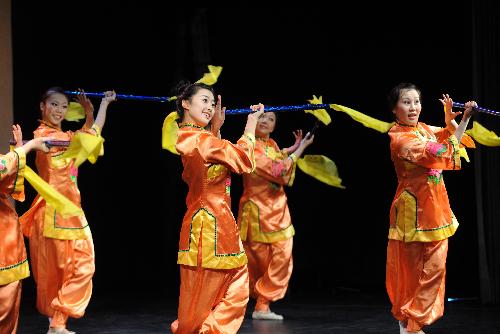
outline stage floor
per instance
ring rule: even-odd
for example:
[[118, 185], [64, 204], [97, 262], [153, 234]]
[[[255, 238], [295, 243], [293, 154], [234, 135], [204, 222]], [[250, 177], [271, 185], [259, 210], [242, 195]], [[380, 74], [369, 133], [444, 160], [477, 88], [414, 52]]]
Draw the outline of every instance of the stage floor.
[[[261, 321], [251, 319], [254, 302], [249, 303], [245, 319], [239, 333], [244, 334], [275, 334], [304, 333], [319, 334], [334, 333], [345, 334], [356, 333], [399, 334], [398, 323], [390, 316], [390, 306], [385, 296], [357, 293], [337, 298], [303, 297], [288, 298], [273, 305], [272, 310], [285, 316], [285, 321]], [[130, 333], [163, 334], [169, 333], [169, 326], [176, 316], [176, 300], [170, 299], [161, 300], [137, 296], [126, 298], [124, 297], [94, 297], [83, 319], [71, 319], [67, 327], [79, 334], [93, 333], [106, 334]], [[444, 317], [425, 329], [426, 334], [489, 334], [500, 333], [500, 306], [483, 306], [473, 300], [447, 303]], [[37, 313], [34, 307], [34, 301], [25, 299], [22, 304], [18, 334], [36, 334], [45, 333], [49, 321]]]

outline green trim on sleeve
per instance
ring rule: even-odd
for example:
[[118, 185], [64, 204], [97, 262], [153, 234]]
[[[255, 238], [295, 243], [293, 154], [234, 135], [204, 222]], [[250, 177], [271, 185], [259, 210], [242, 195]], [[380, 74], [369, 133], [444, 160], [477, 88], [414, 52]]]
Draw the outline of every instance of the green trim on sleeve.
[[255, 135], [251, 133], [246, 132], [245, 131], [244, 136], [248, 138], [251, 143], [255, 146], [256, 142]]

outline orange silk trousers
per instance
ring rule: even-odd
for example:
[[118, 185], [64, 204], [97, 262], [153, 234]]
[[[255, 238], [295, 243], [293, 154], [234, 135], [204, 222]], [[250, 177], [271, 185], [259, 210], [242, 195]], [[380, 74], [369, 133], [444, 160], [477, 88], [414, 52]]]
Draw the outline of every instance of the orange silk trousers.
[[16, 333], [17, 329], [19, 314], [19, 310], [21, 298], [21, 289], [22, 285], [21, 281], [17, 281], [1, 286], [0, 287], [0, 334], [9, 334]]
[[293, 259], [292, 255], [293, 241], [293, 237], [285, 240], [273, 243], [243, 242], [248, 261], [250, 295], [257, 300], [256, 310], [261, 311], [267, 311], [269, 302], [283, 298], [287, 290], [289, 281], [293, 270]]
[[444, 311], [445, 276], [446, 272], [446, 260], [448, 248], [448, 239], [430, 242], [406, 242], [395, 240], [389, 240], [387, 249], [386, 284], [387, 291], [392, 304], [392, 313], [396, 319], [407, 322], [407, 330], [411, 332], [419, 331], [425, 325], [431, 324], [441, 317]]
[[178, 314], [178, 320], [174, 321], [171, 326], [172, 333], [179, 334], [204, 333], [222, 333], [226, 334], [237, 333], [243, 321], [248, 300], [248, 271], [246, 265], [229, 270], [211, 269], [181, 265], [180, 270], [181, 279]]
[[32, 270], [37, 287], [37, 307], [39, 312], [49, 317], [53, 317], [55, 310], [67, 316], [78, 318], [83, 316], [92, 294], [92, 278], [95, 270], [94, 255], [94, 250], [92, 238], [75, 240], [62, 240], [43, 237], [44, 210], [39, 210], [36, 214], [42, 217], [35, 217], [35, 223], [29, 241]]

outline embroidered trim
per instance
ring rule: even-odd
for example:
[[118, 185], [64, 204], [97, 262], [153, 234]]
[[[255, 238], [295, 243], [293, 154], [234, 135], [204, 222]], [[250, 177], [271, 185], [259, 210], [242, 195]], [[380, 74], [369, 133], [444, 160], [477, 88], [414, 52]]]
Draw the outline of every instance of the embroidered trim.
[[27, 257], [25, 259], [17, 263], [6, 267], [0, 268], [0, 286], [1, 286], [17, 281], [24, 279], [30, 275], [29, 267]]
[[16, 190], [16, 186], [19, 174], [20, 162], [20, 158], [18, 153], [14, 150], [13, 152], [16, 154], [17, 162], [16, 176], [15, 179], [13, 189], [11, 193], [12, 196]]
[[442, 170], [434, 169], [429, 169], [427, 173], [428, 177], [428, 181], [435, 183], [436, 185], [439, 184], [443, 177], [442, 174]]
[[191, 237], [193, 234], [193, 222], [194, 218], [199, 211], [203, 209], [204, 208], [199, 208], [191, 217], [190, 224], [189, 239], [188, 248], [186, 249], [180, 249], [177, 251], [182, 252], [189, 252], [191, 248], [191, 242], [192, 238]]
[[61, 131], [61, 128], [60, 127], [56, 127], [48, 123], [43, 120], [37, 120], [41, 123], [50, 128]]
[[57, 223], [57, 212], [54, 208], [53, 219], [53, 229], [56, 230], [74, 230], [72, 231], [82, 230], [88, 228], [89, 226], [88, 221], [87, 224], [81, 227], [70, 227], [58, 226]]
[[[419, 227], [418, 223], [419, 219], [418, 214], [418, 201], [416, 196], [407, 190], [404, 190], [397, 199], [397, 203], [394, 204], [394, 225], [390, 225], [389, 230], [389, 239], [399, 240], [407, 242], [411, 242], [415, 241], [422, 242], [441, 240], [452, 236], [455, 232], [458, 226], [455, 216], [451, 212], [451, 222], [443, 226], [425, 229]], [[401, 206], [402, 211], [400, 216], [399, 206]]]
[[6, 173], [7, 169], [7, 163], [5, 159], [1, 159], [3, 160], [0, 160], [0, 174], [2, 174]]
[[273, 160], [271, 164], [271, 174], [275, 177], [283, 177], [286, 173], [286, 169], [284, 164], [283, 161], [279, 161]]
[[402, 123], [398, 121], [396, 121], [396, 124], [400, 126], [412, 128], [417, 128], [418, 126], [418, 122], [417, 125], [409, 125]]
[[216, 217], [206, 210], [205, 210], [208, 214], [214, 218], [214, 229], [215, 233], [214, 248], [214, 256], [217, 257], [224, 257], [239, 256], [246, 253], [245, 252], [243, 249], [240, 252], [236, 253], [230, 253], [218, 254], [217, 251], [217, 241], [218, 237], [217, 236], [218, 232], [217, 225], [217, 221]]
[[[205, 211], [209, 216], [213, 218], [214, 224], [214, 256], [219, 257], [238, 256], [245, 253], [243, 249], [240, 253], [232, 253], [218, 254], [217, 251], [217, 218], [205, 208], [200, 208], [196, 211], [195, 211], [191, 218], [190, 229], [189, 248], [187, 249], [179, 249], [179, 252], [189, 252], [191, 248], [191, 243], [192, 227], [194, 218], [197, 216], [200, 211]], [[202, 238], [201, 230], [200, 229], [200, 234], [196, 237], [201, 238]]]
[[255, 137], [248, 133], [245, 133], [244, 135], [253, 145], [255, 148], [256, 141]]
[[24, 260], [20, 262], [6, 267], [0, 268], [0, 271], [8, 270], [22, 265], [28, 261], [27, 257], [25, 260], [24, 258]]
[[458, 141], [454, 135], [451, 135], [448, 139], [448, 141], [452, 144], [453, 152], [453, 158], [454, 164], [453, 169], [460, 169], [461, 165], [459, 146], [459, 145]]
[[229, 175], [226, 179], [225, 184], [226, 194], [230, 195], [231, 183], [231, 176]]
[[432, 141], [429, 141], [426, 146], [426, 150], [431, 154], [438, 157], [443, 156], [441, 155], [447, 151], [446, 145], [437, 143]]
[[77, 167], [76, 169], [73, 164], [71, 164], [69, 170], [70, 179], [75, 183], [75, 186], [77, 183], [78, 171]]
[[205, 128], [201, 126], [197, 125], [193, 123], [181, 123], [179, 126], [179, 128], [189, 127], [196, 128], [201, 130], [205, 130]]

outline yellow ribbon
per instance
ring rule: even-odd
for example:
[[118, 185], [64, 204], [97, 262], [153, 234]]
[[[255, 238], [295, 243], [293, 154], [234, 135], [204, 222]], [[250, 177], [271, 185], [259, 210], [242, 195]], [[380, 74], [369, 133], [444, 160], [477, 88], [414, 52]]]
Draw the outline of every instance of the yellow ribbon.
[[77, 121], [86, 117], [84, 109], [82, 105], [76, 102], [70, 102], [68, 108], [67, 112], [64, 119], [68, 121]]
[[[312, 114], [319, 120], [326, 125], [327, 125], [331, 122], [331, 118], [327, 111], [324, 109], [318, 109], [314, 110], [303, 110], [307, 113], [311, 113]], [[311, 104], [323, 104], [322, 100], [322, 96], [319, 96], [319, 98], [314, 95], [313, 94], [313, 99], [307, 101]]]
[[208, 65], [208, 69], [209, 71], [208, 73], [204, 73], [203, 77], [197, 81], [195, 82], [198, 83], [203, 83], [210, 86], [216, 83], [220, 74], [222, 70], [222, 66], [218, 66]]
[[349, 115], [351, 118], [367, 127], [371, 128], [380, 132], [384, 133], [388, 132], [390, 128], [394, 125], [394, 122], [389, 123], [387, 122], [381, 121], [350, 108], [340, 105], [335, 104], [331, 104], [330, 107], [335, 110], [343, 112]]
[[169, 114], [165, 119], [163, 123], [162, 132], [162, 148], [167, 150], [173, 153], [178, 155], [179, 153], [177, 152], [175, 147], [177, 140], [178, 125], [176, 120], [179, 119], [179, 114], [175, 111]]
[[494, 147], [500, 146], [500, 139], [494, 131], [489, 130], [476, 121], [474, 121], [472, 129], [467, 130], [466, 133], [472, 137], [478, 142], [483, 145], [487, 146]]
[[341, 184], [342, 180], [339, 176], [337, 166], [332, 160], [325, 156], [321, 155], [306, 155], [302, 158], [297, 160], [297, 166], [305, 173], [315, 178], [320, 181], [329, 185], [343, 189], [346, 187]]
[[100, 136], [95, 136], [87, 133], [81, 132], [77, 132], [72, 139], [66, 151], [61, 155], [55, 157], [53, 158], [57, 160], [64, 159], [75, 159], [74, 163], [74, 167], [77, 168], [86, 160], [89, 160], [91, 163], [95, 163], [98, 157], [103, 155], [103, 145], [104, 139]]
[[82, 209], [80, 208], [56, 190], [39, 176], [29, 167], [25, 165], [25, 172], [24, 177], [46, 202], [46, 203], [55, 208], [57, 212], [65, 218], [76, 216], [83, 215]]

